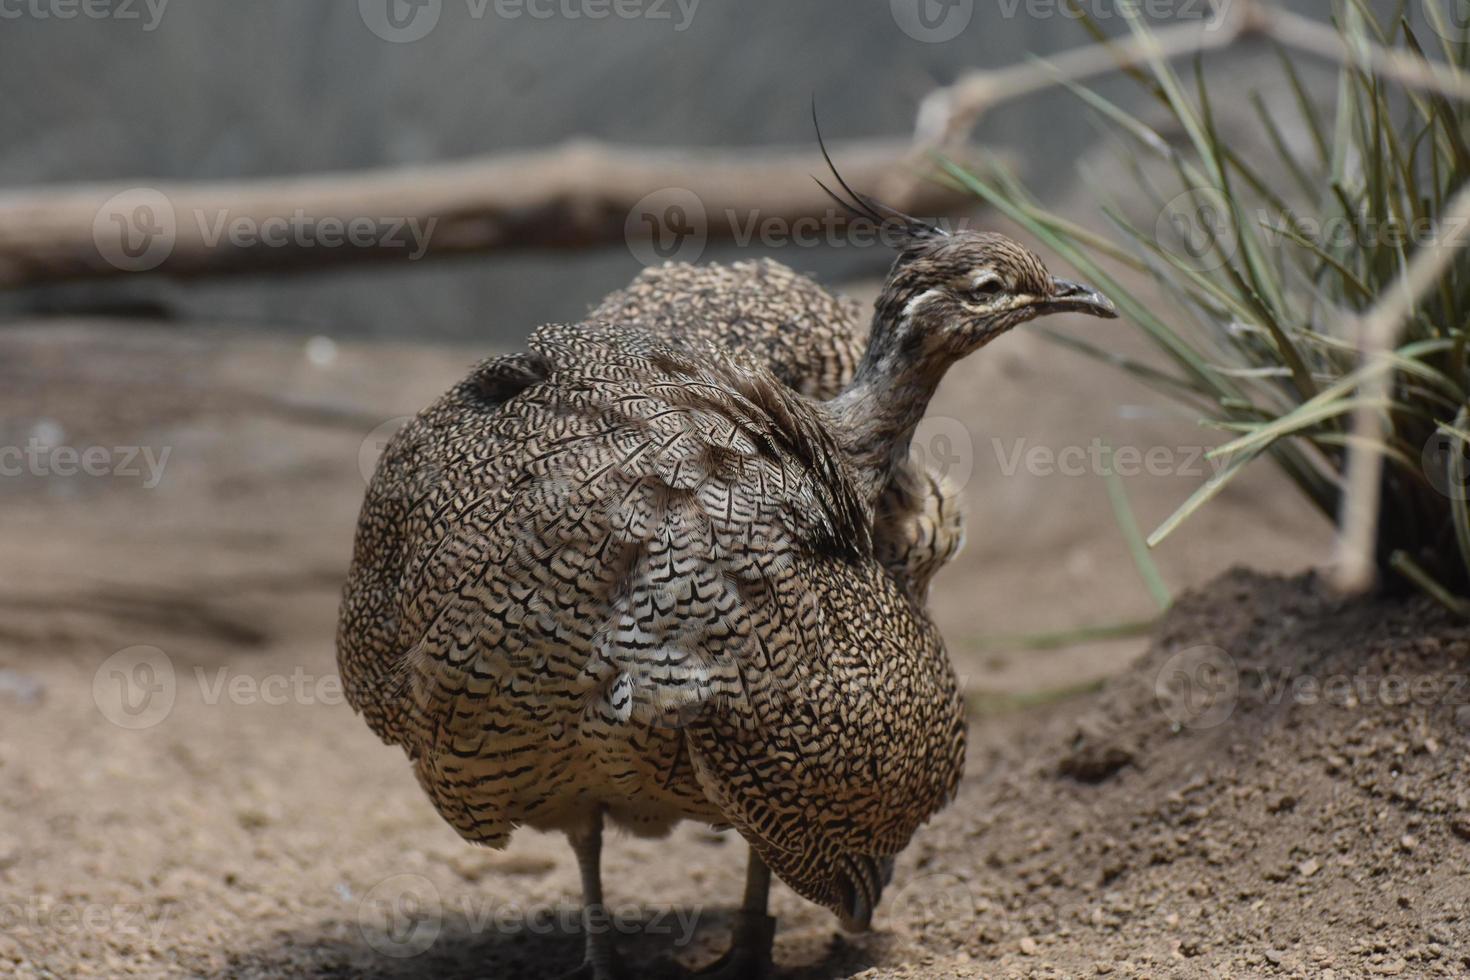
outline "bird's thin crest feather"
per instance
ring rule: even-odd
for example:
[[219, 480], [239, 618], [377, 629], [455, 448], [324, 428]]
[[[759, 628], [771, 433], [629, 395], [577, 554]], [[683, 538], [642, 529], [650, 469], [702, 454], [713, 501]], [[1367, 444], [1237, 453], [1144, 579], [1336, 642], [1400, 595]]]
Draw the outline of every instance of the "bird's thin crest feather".
[[854, 217], [865, 217], [882, 224], [884, 219], [870, 209], [861, 208], [849, 202], [844, 200], [819, 179], [813, 176], [814, 180], [833, 201]]
[[852, 201], [845, 201], [820, 180], [814, 176], [817, 183], [836, 203], [855, 216], [869, 217], [880, 225], [895, 221], [903, 232], [916, 239], [933, 236], [947, 236], [948, 232], [937, 226], [921, 220], [854, 190], [841, 175], [834, 164], [821, 133], [814, 97], [812, 107], [812, 117], [819, 148], [826, 164], [838, 184]]

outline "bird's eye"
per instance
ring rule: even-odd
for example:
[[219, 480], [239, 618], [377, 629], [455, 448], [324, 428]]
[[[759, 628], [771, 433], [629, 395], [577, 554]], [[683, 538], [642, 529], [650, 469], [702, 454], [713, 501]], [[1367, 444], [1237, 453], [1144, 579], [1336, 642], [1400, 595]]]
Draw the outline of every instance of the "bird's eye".
[[988, 276], [974, 283], [969, 290], [972, 295], [984, 297], [992, 297], [1004, 291], [1004, 284], [998, 276]]

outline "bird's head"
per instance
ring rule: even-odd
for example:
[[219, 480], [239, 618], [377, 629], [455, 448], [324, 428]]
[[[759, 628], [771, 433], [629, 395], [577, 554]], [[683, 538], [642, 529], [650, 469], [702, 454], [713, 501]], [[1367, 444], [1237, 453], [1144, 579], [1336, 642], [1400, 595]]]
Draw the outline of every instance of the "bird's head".
[[1105, 318], [1117, 317], [1116, 309], [1108, 299], [1093, 288], [1051, 275], [1039, 257], [1022, 245], [1000, 234], [963, 230], [947, 232], [912, 219], [898, 225], [898, 254], [879, 301], [879, 316], [896, 333], [892, 339], [899, 353], [912, 357], [943, 352], [953, 360], [966, 355], [1018, 325], [1047, 314], [1070, 312]]
[[879, 223], [898, 253], [880, 293], [864, 358], [848, 386], [830, 404], [831, 415], [853, 473], [872, 504], [907, 456], [914, 431], [949, 366], [1017, 326], [1043, 315], [1068, 312], [1115, 319], [1116, 307], [1096, 289], [1053, 276], [1039, 257], [1023, 245], [997, 233], [947, 229], [913, 217], [852, 191], [833, 165], [817, 130], [822, 153], [845, 199], [817, 180], [831, 198], [854, 215]]
[[946, 364], [968, 354], [1020, 324], [1047, 314], [1070, 312], [1105, 318], [1118, 317], [1114, 304], [1094, 288], [1051, 275], [1040, 258], [1028, 248], [1000, 234], [965, 229], [952, 231], [900, 212], [852, 190], [837, 171], [817, 130], [822, 153], [846, 200], [817, 180], [833, 200], [857, 217], [873, 220], [883, 228], [898, 253], [879, 298], [870, 354], [885, 354], [915, 361], [936, 360]]

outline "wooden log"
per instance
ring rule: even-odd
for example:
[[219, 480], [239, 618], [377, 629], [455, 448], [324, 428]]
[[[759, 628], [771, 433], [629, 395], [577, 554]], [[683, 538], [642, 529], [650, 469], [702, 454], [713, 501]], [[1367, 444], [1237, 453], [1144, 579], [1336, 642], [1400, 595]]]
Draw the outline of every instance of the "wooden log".
[[[513, 249], [576, 248], [625, 243], [641, 258], [686, 257], [690, 240], [766, 241], [782, 234], [803, 239], [848, 235], [848, 222], [811, 178], [826, 171], [815, 149], [652, 150], [575, 141], [552, 149], [405, 168], [229, 182], [130, 181], [125, 184], [44, 187], [0, 194], [0, 286], [15, 287], [47, 282], [143, 273], [188, 276], [298, 270], [364, 260], [411, 261], [427, 257]], [[861, 188], [901, 187], [905, 198], [890, 203], [926, 217], [975, 206], [975, 200], [962, 192], [912, 177], [916, 166], [907, 141], [838, 144], [832, 153], [851, 185]]]

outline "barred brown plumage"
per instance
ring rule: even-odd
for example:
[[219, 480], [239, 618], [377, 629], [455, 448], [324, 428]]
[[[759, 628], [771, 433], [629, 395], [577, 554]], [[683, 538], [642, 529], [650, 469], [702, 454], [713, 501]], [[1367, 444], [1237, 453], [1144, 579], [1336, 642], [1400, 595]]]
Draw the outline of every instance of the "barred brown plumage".
[[[956, 789], [964, 760], [964, 712], [955, 675], [921, 600], [884, 566], [873, 533], [887, 488], [904, 478], [912, 432], [947, 366], [1027, 318], [1060, 309], [1111, 315], [1097, 293], [1050, 277], [1030, 252], [996, 235], [943, 233], [914, 221], [883, 291], [861, 362], [837, 396], [825, 404], [803, 396], [777, 376], [782, 350], [740, 351], [692, 335], [672, 340], [627, 322], [548, 325], [533, 333], [527, 353], [490, 359], [402, 431], [386, 450], [365, 501], [339, 629], [339, 661], [349, 699], [383, 738], [403, 746], [435, 807], [465, 838], [501, 847], [520, 824], [567, 830], [579, 855], [589, 916], [602, 907], [597, 858], [603, 816], [642, 834], [660, 834], [685, 817], [737, 828], [754, 851], [743, 918], [726, 973], [742, 976], [768, 963], [771, 921], [765, 914], [764, 867], [853, 926], [867, 925], [899, 850]], [[606, 933], [589, 929], [587, 972], [610, 976], [613, 956]]]
[[728, 350], [747, 352], [765, 363], [776, 377], [801, 394], [824, 401], [838, 394], [851, 380], [866, 347], [870, 327], [859, 302], [828, 291], [813, 280], [769, 258], [726, 265], [671, 263], [646, 268], [625, 288], [607, 296], [588, 315], [589, 320], [634, 324], [676, 342], [695, 340], [715, 343]]

